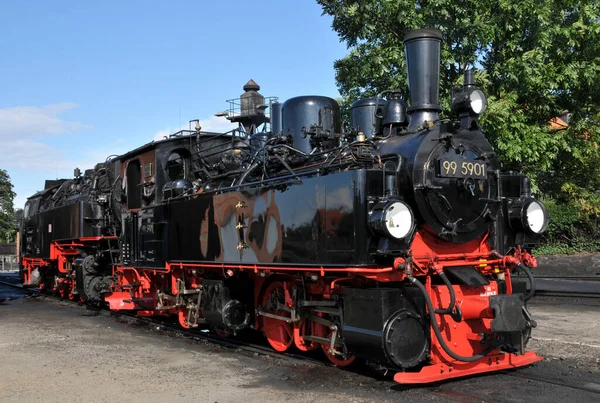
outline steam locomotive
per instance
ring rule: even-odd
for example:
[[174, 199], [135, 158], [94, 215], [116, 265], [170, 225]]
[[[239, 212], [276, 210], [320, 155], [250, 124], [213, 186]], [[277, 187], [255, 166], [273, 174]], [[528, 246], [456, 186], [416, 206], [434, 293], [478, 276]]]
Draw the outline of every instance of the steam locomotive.
[[[112, 158], [67, 180], [46, 181], [45, 188], [28, 199], [21, 225], [21, 274], [25, 284], [53, 291], [71, 299], [108, 304], [111, 310], [134, 310], [139, 316], [175, 315], [182, 327], [211, 326], [223, 336], [250, 328], [263, 333], [275, 351], [321, 349], [336, 366], [348, 366], [358, 357], [395, 372], [394, 380], [404, 384], [423, 383], [528, 365], [542, 358], [524, 350], [535, 322], [525, 306], [535, 289], [530, 269], [538, 264], [529, 252], [549, 224], [546, 207], [531, 194], [529, 179], [521, 174], [501, 171], [496, 155], [477, 121], [487, 104], [484, 93], [475, 86], [473, 71], [465, 70], [463, 87], [452, 90], [453, 119], [439, 119], [439, 77], [441, 33], [430, 28], [408, 32], [404, 38], [410, 94], [410, 107], [395, 89], [352, 104], [350, 129], [342, 129], [340, 108], [335, 100], [320, 96], [300, 96], [283, 102], [260, 95], [260, 88], [252, 79], [244, 87], [244, 94], [221, 114], [239, 127], [227, 133], [204, 132], [195, 120], [188, 129]], [[528, 282], [516, 280], [517, 271], [528, 277]]]

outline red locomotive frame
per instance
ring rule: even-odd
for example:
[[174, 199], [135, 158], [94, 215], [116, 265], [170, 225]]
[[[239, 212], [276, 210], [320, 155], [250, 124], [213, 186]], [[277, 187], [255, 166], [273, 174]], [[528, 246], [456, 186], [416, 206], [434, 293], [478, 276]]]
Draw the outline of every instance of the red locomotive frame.
[[[329, 300], [347, 284], [359, 284], [371, 279], [381, 283], [403, 281], [409, 276], [425, 277], [425, 287], [436, 309], [448, 305], [450, 297], [447, 287], [432, 284], [432, 275], [449, 267], [470, 266], [485, 274], [504, 273], [508, 294], [512, 293], [511, 270], [520, 262], [536, 268], [538, 262], [528, 253], [519, 251], [513, 256], [498, 257], [489, 247], [485, 237], [460, 246], [441, 243], [427, 233], [418, 232], [412, 245], [412, 259], [397, 258], [391, 267], [349, 267], [345, 268], [262, 265], [258, 264], [195, 263], [169, 262], [164, 269], [149, 268], [145, 269], [115, 265], [112, 272], [117, 279], [112, 290], [103, 298], [111, 310], [135, 310], [138, 316], [177, 315], [181, 326], [185, 328], [195, 327], [198, 323], [190, 323], [187, 308], [179, 304], [168, 307], [159, 307], [156, 296], [157, 290], [167, 285], [174, 296], [181, 294], [189, 295], [202, 288], [202, 273], [212, 270], [234, 276], [239, 272], [250, 272], [255, 279], [254, 302], [257, 307], [264, 306], [264, 301], [275, 292], [283, 292], [287, 308], [293, 308], [294, 301], [291, 297], [291, 286], [299, 283], [299, 275], [309, 275], [318, 280], [306, 286], [311, 299]], [[482, 352], [482, 335], [491, 334], [491, 321], [494, 316], [487, 297], [498, 293], [496, 282], [489, 285], [478, 287], [453, 286], [456, 297], [456, 305], [462, 309], [462, 321], [456, 322], [448, 315], [435, 315], [445, 341], [458, 354], [472, 356]], [[343, 357], [324, 340], [330, 340], [333, 329], [314, 321], [294, 321], [287, 309], [263, 312], [257, 309], [252, 327], [264, 333], [270, 345], [278, 352], [284, 352], [294, 346], [302, 352], [322, 348], [328, 359], [337, 366], [347, 366], [355, 360], [353, 356]], [[430, 361], [418, 372], [397, 372], [393, 379], [400, 384], [428, 383], [458, 377], [525, 366], [544, 359], [533, 352], [522, 354], [493, 351], [475, 362], [460, 362], [449, 356], [440, 345], [432, 329]], [[95, 237], [66, 242], [52, 242], [51, 259], [22, 258], [25, 283], [30, 281], [32, 271], [55, 267], [63, 276], [53, 286], [42, 282], [39, 287], [71, 300], [79, 300], [74, 278], [70, 273], [70, 265], [79, 254], [79, 248], [104, 239], [113, 239], [117, 237]]]

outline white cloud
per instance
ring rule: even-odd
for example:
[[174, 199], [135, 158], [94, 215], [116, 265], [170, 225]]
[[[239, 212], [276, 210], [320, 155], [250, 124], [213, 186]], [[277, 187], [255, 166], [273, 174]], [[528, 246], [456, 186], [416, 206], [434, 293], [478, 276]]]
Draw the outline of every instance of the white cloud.
[[4, 141], [0, 150], [0, 158], [4, 166], [16, 168], [20, 168], [43, 171], [50, 170], [54, 171], [57, 163], [63, 158], [57, 150], [45, 144], [32, 140], [24, 139], [20, 140]]
[[[202, 131], [216, 132], [219, 133], [226, 132], [231, 130], [237, 128], [237, 125], [232, 123], [223, 117], [212, 116], [206, 119], [201, 119], [199, 122]], [[165, 136], [169, 136], [171, 134], [180, 130], [188, 130], [190, 125], [186, 125], [174, 130], [170, 128], [158, 131], [154, 136], [153, 139], [155, 141], [163, 140]]]
[[39, 140], [54, 135], [66, 134], [92, 127], [75, 121], [68, 121], [58, 116], [77, 107], [73, 102], [51, 104], [39, 107], [33, 106], [23, 106], [9, 107], [0, 109], [0, 164], [5, 168], [38, 172], [53, 173], [63, 171], [64, 167], [72, 165], [72, 155], [67, 154], [66, 150], [59, 150]]
[[79, 147], [65, 147], [58, 148], [53, 145], [57, 136], [63, 135], [91, 128], [92, 126], [62, 118], [61, 115], [78, 107], [73, 103], [56, 103], [39, 107], [35, 106], [21, 106], [0, 108], [0, 168], [7, 169], [11, 177], [17, 197], [15, 199], [15, 206], [22, 207], [27, 197], [31, 196], [34, 192], [43, 188], [45, 179], [66, 178], [72, 177], [74, 168], [78, 167], [83, 170], [93, 167], [96, 163], [104, 160], [108, 155], [128, 148], [124, 141], [117, 141], [113, 144], [106, 144], [101, 151], [97, 147], [90, 150]]
[[32, 140], [25, 139], [8, 142], [4, 142], [0, 148], [0, 166], [10, 168], [14, 170], [26, 170], [32, 172], [43, 173], [51, 177], [57, 176], [62, 177], [70, 177], [74, 168], [78, 166], [81, 170], [92, 168], [96, 163], [105, 161], [108, 155], [117, 154], [126, 151], [126, 146], [117, 142], [107, 144], [101, 148], [94, 148], [89, 150], [81, 149], [76, 152], [66, 149], [57, 149], [45, 144]]
[[57, 103], [40, 107], [30, 106], [19, 106], [0, 109], [0, 140], [13, 139], [16, 135], [20, 138], [33, 138], [47, 135], [64, 134], [92, 127], [78, 122], [61, 119], [59, 115], [78, 106], [73, 103]]

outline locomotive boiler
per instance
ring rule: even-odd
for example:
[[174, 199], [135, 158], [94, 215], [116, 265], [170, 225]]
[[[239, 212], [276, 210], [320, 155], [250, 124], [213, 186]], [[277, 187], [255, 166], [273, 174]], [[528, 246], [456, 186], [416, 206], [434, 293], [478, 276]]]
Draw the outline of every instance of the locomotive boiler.
[[[535, 323], [525, 305], [535, 290], [530, 268], [538, 265], [530, 252], [549, 223], [545, 206], [531, 194], [529, 179], [521, 174], [501, 171], [496, 154], [477, 121], [486, 108], [486, 96], [475, 86], [473, 72], [465, 70], [464, 85], [451, 93], [454, 118], [440, 119], [439, 84], [441, 33], [433, 28], [408, 32], [404, 38], [410, 95], [410, 107], [397, 90], [389, 90], [374, 98], [360, 100], [351, 105], [352, 127], [342, 129], [340, 107], [334, 99], [320, 96], [301, 96], [284, 101], [262, 97], [254, 80], [247, 83], [240, 99], [230, 101], [230, 109], [222, 114], [240, 128], [226, 133], [203, 132], [195, 120], [187, 130], [113, 158], [69, 180], [47, 181], [45, 189], [27, 200], [22, 225], [22, 275], [24, 282], [92, 303], [106, 303], [113, 310], [131, 310], [142, 316], [176, 315], [182, 327], [211, 326], [222, 335], [252, 329], [262, 332], [275, 351], [321, 349], [336, 366], [348, 366], [358, 357], [394, 372], [398, 383], [422, 383], [528, 365], [542, 358], [524, 350]], [[528, 277], [528, 283], [514, 279], [517, 271]]]

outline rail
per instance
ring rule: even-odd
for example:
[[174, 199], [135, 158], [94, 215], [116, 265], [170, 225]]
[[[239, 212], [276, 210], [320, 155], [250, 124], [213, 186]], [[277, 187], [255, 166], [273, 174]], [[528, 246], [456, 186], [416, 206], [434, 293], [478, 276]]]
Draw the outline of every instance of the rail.
[[0, 272], [18, 272], [19, 268], [18, 257], [17, 255], [0, 255]]

